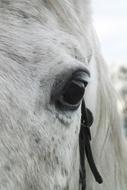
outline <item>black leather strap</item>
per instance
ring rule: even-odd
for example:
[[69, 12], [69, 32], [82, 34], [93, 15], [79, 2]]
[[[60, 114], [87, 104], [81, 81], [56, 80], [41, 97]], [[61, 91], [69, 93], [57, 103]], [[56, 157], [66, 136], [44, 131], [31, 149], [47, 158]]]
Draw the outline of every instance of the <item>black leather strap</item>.
[[93, 157], [90, 144], [91, 137], [90, 128], [91, 124], [92, 126], [93, 120], [93, 116], [90, 110], [86, 108], [85, 103], [85, 102], [83, 99], [81, 111], [82, 111], [81, 121], [81, 125], [79, 137], [79, 144], [80, 162], [80, 180], [79, 182], [80, 186], [80, 190], [85, 190], [86, 188], [86, 179], [85, 162], [85, 157], [86, 157], [89, 164], [91, 170], [95, 178], [95, 179], [98, 183], [102, 183], [103, 182], [102, 178], [99, 173], [96, 167]]

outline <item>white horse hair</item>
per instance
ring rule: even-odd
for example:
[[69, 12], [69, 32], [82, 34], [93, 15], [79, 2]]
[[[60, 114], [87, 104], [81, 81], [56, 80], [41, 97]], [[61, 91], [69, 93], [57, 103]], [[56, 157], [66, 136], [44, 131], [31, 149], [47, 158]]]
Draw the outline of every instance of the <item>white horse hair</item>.
[[95, 161], [103, 178], [104, 183], [100, 185], [95, 182], [88, 165], [86, 167], [87, 183], [87, 190], [127, 190], [127, 156], [125, 140], [122, 133], [120, 120], [116, 105], [116, 96], [115, 92], [111, 86], [107, 68], [102, 57], [98, 41], [92, 23], [89, 0], [0, 0], [0, 190], [78, 190], [79, 186], [79, 150], [78, 137], [80, 128], [81, 112], [80, 106], [76, 111], [70, 112], [57, 110], [51, 99], [52, 90], [64, 83], [74, 71], [81, 68], [88, 68], [92, 75], [84, 96], [87, 106], [94, 113], [94, 123], [91, 128], [92, 132], [92, 148]]

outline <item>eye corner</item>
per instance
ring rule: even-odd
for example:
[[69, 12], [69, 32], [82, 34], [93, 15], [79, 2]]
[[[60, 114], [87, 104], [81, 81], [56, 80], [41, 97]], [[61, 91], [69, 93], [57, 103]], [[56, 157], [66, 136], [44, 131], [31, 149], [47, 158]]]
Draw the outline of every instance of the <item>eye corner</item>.
[[88, 81], [84, 81], [84, 83], [85, 89], [88, 85]]

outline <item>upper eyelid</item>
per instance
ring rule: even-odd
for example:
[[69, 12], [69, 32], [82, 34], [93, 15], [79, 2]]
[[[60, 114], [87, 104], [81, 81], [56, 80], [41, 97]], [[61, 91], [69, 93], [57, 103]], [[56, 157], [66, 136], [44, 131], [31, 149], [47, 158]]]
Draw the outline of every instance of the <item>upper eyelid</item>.
[[92, 56], [92, 54], [89, 54], [89, 55], [85, 57], [81, 56], [78, 56], [77, 53], [74, 57], [75, 59], [85, 64], [89, 64], [91, 60]]

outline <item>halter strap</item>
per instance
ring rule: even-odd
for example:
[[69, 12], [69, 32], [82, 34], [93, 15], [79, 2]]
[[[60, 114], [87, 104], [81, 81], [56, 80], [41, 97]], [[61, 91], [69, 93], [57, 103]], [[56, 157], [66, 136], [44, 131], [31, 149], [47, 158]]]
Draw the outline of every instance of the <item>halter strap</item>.
[[91, 170], [95, 179], [99, 184], [103, 182], [102, 178], [99, 173], [96, 167], [93, 157], [90, 144], [91, 137], [90, 128], [91, 124], [92, 126], [93, 120], [93, 116], [90, 110], [86, 108], [85, 103], [85, 101], [83, 100], [81, 109], [82, 113], [81, 120], [81, 125], [79, 137], [79, 143], [80, 161], [80, 180], [79, 182], [80, 186], [80, 190], [85, 190], [86, 188], [86, 179], [85, 162], [85, 157], [86, 157], [89, 164]]

